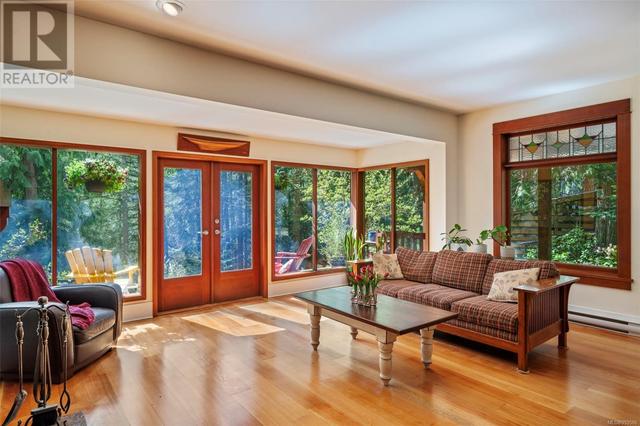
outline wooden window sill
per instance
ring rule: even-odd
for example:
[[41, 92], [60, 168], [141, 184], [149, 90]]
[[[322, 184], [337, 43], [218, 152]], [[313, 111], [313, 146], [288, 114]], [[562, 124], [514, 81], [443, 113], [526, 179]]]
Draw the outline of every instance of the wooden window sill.
[[324, 269], [316, 271], [307, 271], [303, 272], [286, 274], [282, 275], [277, 275], [273, 274], [272, 278], [272, 282], [276, 282], [305, 278], [309, 278], [317, 276], [328, 275], [333, 274], [346, 273], [345, 267], [337, 267], [339, 268]]
[[624, 290], [631, 290], [631, 285], [633, 281], [630, 277], [621, 276], [616, 269], [592, 266], [588, 266], [565, 264], [557, 264], [559, 270], [562, 275], [570, 275], [580, 277], [579, 284], [589, 285], [608, 288], [612, 288]]

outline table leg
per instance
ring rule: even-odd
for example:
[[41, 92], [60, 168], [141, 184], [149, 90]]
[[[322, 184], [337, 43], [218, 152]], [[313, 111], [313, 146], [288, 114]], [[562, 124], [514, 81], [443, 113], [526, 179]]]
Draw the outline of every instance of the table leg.
[[320, 321], [321, 317], [320, 312], [320, 308], [314, 305], [308, 305], [308, 312], [310, 316], [311, 328], [311, 344], [315, 352], [317, 349], [319, 344], [320, 330]]
[[353, 340], [355, 340], [358, 334], [358, 330], [356, 328], [352, 327], [351, 326], [351, 331], [350, 333], [352, 337]]
[[377, 336], [379, 352], [379, 377], [383, 382], [384, 386], [388, 386], [391, 379], [392, 367], [392, 354], [393, 344], [396, 339], [395, 335], [388, 333], [384, 333], [384, 335]]
[[422, 361], [425, 368], [429, 368], [431, 364], [432, 360], [433, 344], [433, 340], [434, 328], [432, 327], [420, 329], [421, 341], [421, 351]]

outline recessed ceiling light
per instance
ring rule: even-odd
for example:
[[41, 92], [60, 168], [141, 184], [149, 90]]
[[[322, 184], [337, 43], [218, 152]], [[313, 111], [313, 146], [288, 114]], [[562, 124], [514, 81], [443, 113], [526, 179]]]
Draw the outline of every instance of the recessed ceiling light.
[[183, 11], [184, 7], [184, 3], [180, 1], [176, 0], [157, 0], [156, 4], [158, 8], [166, 14], [170, 16], [174, 17], [178, 15]]

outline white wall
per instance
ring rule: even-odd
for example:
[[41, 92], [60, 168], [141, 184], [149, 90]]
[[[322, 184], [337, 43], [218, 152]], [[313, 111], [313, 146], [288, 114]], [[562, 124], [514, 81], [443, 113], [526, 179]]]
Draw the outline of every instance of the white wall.
[[[103, 118], [11, 106], [0, 105], [0, 135], [10, 137], [142, 149], [147, 150], [147, 243], [146, 262], [147, 266], [147, 297], [145, 301], [127, 303], [125, 307], [125, 318], [133, 319], [151, 316], [153, 291], [152, 235], [150, 231], [152, 220], [152, 150], [175, 152], [178, 128], [174, 127]], [[444, 144], [432, 142], [422, 144], [414, 142], [361, 151], [290, 142], [251, 138], [251, 157], [259, 159], [351, 167], [430, 158], [432, 186], [430, 203], [432, 207], [430, 220], [432, 232], [438, 235], [443, 227], [446, 201], [444, 172], [445, 154]], [[345, 279], [343, 272], [309, 278], [269, 282], [269, 296], [309, 289], [342, 284]], [[268, 247], [271, 247], [271, 212], [268, 208]], [[269, 193], [268, 205], [271, 205]]]
[[137, 87], [299, 116], [439, 141], [455, 142], [457, 121], [454, 114], [434, 108], [377, 94], [232, 57], [83, 17], [75, 17], [75, 75]]
[[631, 291], [601, 288], [592, 286], [576, 285], [571, 292], [570, 303], [573, 310], [640, 323], [640, 289], [637, 282], [640, 278], [640, 198], [637, 194], [640, 187], [640, 75], [633, 78], [528, 101], [511, 104], [462, 115], [459, 121], [459, 148], [460, 162], [458, 166], [459, 180], [458, 193], [459, 219], [461, 224], [468, 228], [471, 236], [492, 225], [493, 218], [492, 205], [493, 198], [492, 185], [492, 124], [497, 122], [622, 99], [631, 98], [632, 109], [632, 165], [632, 276], [635, 281]]

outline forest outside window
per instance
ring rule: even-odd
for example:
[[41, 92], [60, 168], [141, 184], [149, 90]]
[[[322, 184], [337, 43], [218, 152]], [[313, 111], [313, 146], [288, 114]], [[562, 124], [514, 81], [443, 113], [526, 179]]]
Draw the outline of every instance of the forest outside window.
[[341, 246], [346, 232], [351, 225], [351, 171], [281, 163], [273, 164], [273, 240], [274, 246], [273, 271], [274, 279], [282, 278], [287, 276], [320, 272], [327, 272], [346, 266]]
[[530, 118], [537, 123], [544, 123], [546, 119], [557, 126], [519, 132], [519, 128], [528, 127], [527, 118], [494, 125], [495, 144], [502, 163], [493, 171], [498, 197], [494, 213], [496, 223], [507, 223], [511, 232], [511, 241], [516, 247], [516, 258], [521, 259], [537, 259], [552, 260], [558, 263], [562, 273], [580, 276], [582, 283], [627, 289], [630, 284], [630, 209], [629, 152], [630, 148], [629, 113], [623, 101], [588, 108], [550, 114]]
[[[115, 282], [121, 286], [125, 297], [139, 298], [143, 295], [141, 259], [142, 197], [142, 155], [116, 152], [107, 152], [79, 149], [65, 149], [61, 143], [48, 147], [43, 144], [7, 144], [0, 145], [0, 184], [5, 192], [10, 194], [9, 219], [4, 229], [0, 230], [0, 259], [22, 257], [41, 263], [53, 284], [81, 282]], [[68, 178], [71, 169], [93, 161], [113, 165], [120, 171], [126, 172], [117, 191], [88, 190], [89, 186], [72, 184]], [[99, 274], [102, 263], [104, 272], [112, 271], [114, 274]]]
[[295, 275], [328, 272], [345, 267], [345, 261], [342, 251], [344, 235], [352, 224], [351, 220], [352, 216], [351, 187], [352, 171], [301, 165], [292, 165], [285, 163], [274, 163], [272, 168], [273, 192], [273, 278], [277, 279]]
[[428, 222], [428, 161], [422, 161], [414, 163], [382, 166], [361, 172], [364, 189], [363, 204], [364, 214], [362, 231], [365, 235], [369, 253], [373, 253], [379, 248], [388, 253], [394, 252], [396, 247], [404, 247], [421, 251], [428, 248], [427, 240]]

